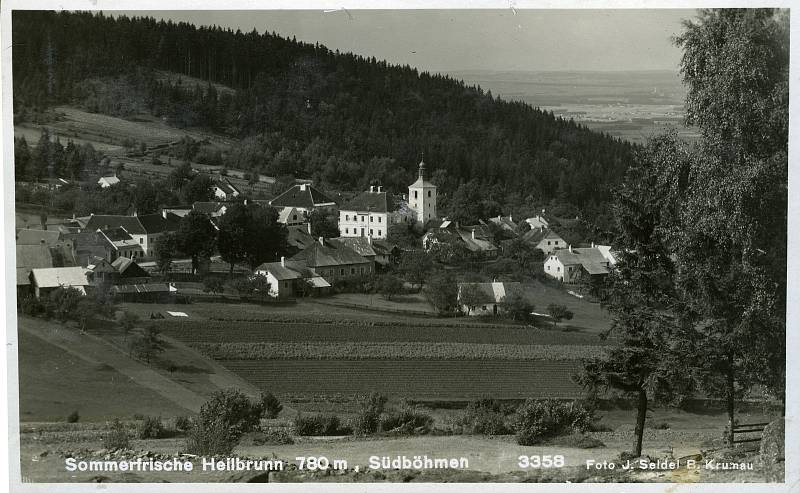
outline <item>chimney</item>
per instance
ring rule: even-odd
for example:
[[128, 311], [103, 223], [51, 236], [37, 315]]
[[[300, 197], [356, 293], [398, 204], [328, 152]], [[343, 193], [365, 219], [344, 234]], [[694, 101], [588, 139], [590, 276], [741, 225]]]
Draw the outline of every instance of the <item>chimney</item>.
[[378, 186], [377, 188], [377, 192], [380, 193], [381, 193], [382, 186]]
[[307, 184], [304, 183], [300, 185], [300, 190], [302, 191], [306, 191], [307, 189]]
[[320, 236], [318, 239], [320, 245], [324, 246], [324, 237]]
[[309, 235], [311, 235], [311, 225], [310, 220], [307, 224], [307, 230]]
[[568, 247], [570, 253], [572, 253], [573, 252], [572, 247], [570, 244]]
[[166, 209], [162, 209], [162, 218], [165, 219], [167, 218], [167, 211]]
[[471, 232], [472, 239], [474, 240], [475, 238], [475, 232], [474, 228]]
[[593, 241], [591, 244], [591, 248], [595, 248], [595, 244]]
[[509, 222], [513, 222], [513, 218], [512, 215], [509, 215]]
[[544, 227], [542, 226], [540, 226], [540, 233], [543, 233]]
[[370, 188], [370, 193], [374, 193], [374, 186], [371, 185]]
[[372, 237], [371, 235], [367, 237], [368, 241], [368, 244], [371, 245], [372, 245]]
[[281, 256], [281, 261], [280, 259], [281, 265], [282, 267], [286, 267], [285, 262], [285, 256]]

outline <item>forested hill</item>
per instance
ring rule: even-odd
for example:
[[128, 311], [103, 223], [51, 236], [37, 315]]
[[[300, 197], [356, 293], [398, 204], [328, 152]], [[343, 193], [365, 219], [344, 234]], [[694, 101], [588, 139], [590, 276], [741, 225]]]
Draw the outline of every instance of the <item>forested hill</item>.
[[[13, 15], [13, 61], [15, 118], [19, 121], [47, 106], [66, 103], [121, 116], [144, 109], [181, 126], [206, 127], [244, 140], [225, 158], [228, 166], [256, 170], [272, 175], [310, 177], [331, 187], [363, 188], [370, 181], [379, 182], [390, 190], [402, 192], [411, 181], [423, 151], [434, 180], [450, 195], [463, 183], [475, 180], [489, 209], [515, 210], [530, 196], [540, 205], [553, 199], [578, 206], [590, 217], [604, 207], [632, 157], [633, 145], [605, 136], [522, 103], [502, 101], [481, 90], [448, 77], [328, 49], [270, 34], [258, 34], [143, 18], [113, 18], [103, 14], [15, 11]], [[168, 71], [232, 87], [236, 92], [218, 91], [209, 84], [189, 88], [155, 77], [155, 70]], [[115, 92], [107, 87], [125, 88]]]

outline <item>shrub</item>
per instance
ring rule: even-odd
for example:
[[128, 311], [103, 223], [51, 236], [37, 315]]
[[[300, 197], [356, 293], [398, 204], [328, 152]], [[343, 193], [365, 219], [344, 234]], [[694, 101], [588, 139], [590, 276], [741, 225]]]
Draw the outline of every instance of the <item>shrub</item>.
[[165, 437], [166, 431], [163, 425], [160, 417], [146, 416], [143, 421], [140, 422], [137, 428], [137, 437], [141, 439], [155, 438], [154, 439]]
[[414, 434], [423, 434], [429, 432], [433, 425], [434, 420], [431, 416], [408, 404], [404, 404], [397, 413], [388, 414], [381, 419], [380, 425], [382, 430], [393, 433]]
[[267, 392], [260, 395], [260, 404], [263, 411], [263, 417], [267, 419], [273, 419], [277, 418], [283, 407], [279, 400], [271, 393]]
[[270, 429], [264, 432], [262, 436], [256, 437], [252, 440], [254, 445], [275, 444], [279, 445], [284, 444], [295, 444], [294, 440], [289, 432], [283, 428], [279, 428], [275, 429]]
[[296, 434], [302, 436], [319, 436], [336, 435], [344, 431], [340, 424], [339, 416], [333, 415], [328, 415], [320, 414], [309, 416], [305, 416], [298, 414], [294, 421], [294, 429]]
[[601, 440], [579, 433], [576, 433], [558, 437], [547, 441], [548, 445], [553, 445], [563, 447], [586, 449], [605, 447], [605, 445]]
[[506, 424], [504, 410], [501, 404], [496, 400], [488, 398], [473, 401], [468, 404], [461, 424], [473, 433], [488, 435], [501, 435], [510, 433], [510, 429]]
[[181, 432], [186, 432], [191, 426], [191, 422], [189, 418], [185, 416], [179, 416], [175, 418], [174, 423], [175, 430]]
[[532, 445], [546, 439], [565, 434], [577, 432], [584, 432], [589, 429], [594, 418], [592, 412], [573, 402], [566, 403], [554, 400], [545, 400], [541, 401], [529, 399], [517, 410], [514, 426], [517, 437], [517, 442], [521, 445]]
[[244, 433], [253, 430], [259, 423], [262, 412], [261, 404], [251, 402], [245, 394], [237, 390], [229, 389], [214, 392], [209, 399], [201, 408], [196, 421], [207, 427], [219, 420], [224, 424], [237, 439]]
[[203, 292], [207, 293], [216, 294], [221, 294], [224, 290], [224, 282], [222, 278], [215, 276], [208, 276], [203, 279]]
[[231, 431], [229, 427], [222, 417], [218, 417], [210, 421], [195, 421], [189, 429], [187, 434], [186, 445], [186, 452], [192, 454], [200, 456], [220, 456], [229, 455], [238, 442], [239, 436], [235, 436]]
[[66, 417], [66, 422], [69, 423], [75, 423], [79, 421], [79, 414], [77, 410], [75, 410]]
[[384, 395], [373, 391], [372, 393], [361, 399], [361, 408], [358, 415], [354, 418], [352, 426], [354, 434], [365, 435], [375, 433], [379, 430], [381, 413], [382, 414], [388, 398]]
[[103, 447], [109, 450], [123, 450], [129, 448], [129, 434], [124, 425], [116, 418], [111, 425], [110, 429], [103, 438]]

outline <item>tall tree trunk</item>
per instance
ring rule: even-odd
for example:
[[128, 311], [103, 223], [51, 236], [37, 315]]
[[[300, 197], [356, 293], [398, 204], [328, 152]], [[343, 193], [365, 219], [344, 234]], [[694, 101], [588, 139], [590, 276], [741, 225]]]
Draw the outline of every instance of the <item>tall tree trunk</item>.
[[728, 446], [732, 448], [734, 445], [734, 431], [735, 397], [735, 374], [733, 353], [732, 352], [728, 354], [728, 362], [726, 388], [726, 393], [728, 421], [728, 437], [727, 435]]
[[641, 456], [642, 452], [643, 433], [646, 417], [648, 401], [647, 394], [645, 389], [640, 389], [636, 392], [638, 393], [637, 406], [637, 416], [636, 420], [633, 453], [636, 457]]

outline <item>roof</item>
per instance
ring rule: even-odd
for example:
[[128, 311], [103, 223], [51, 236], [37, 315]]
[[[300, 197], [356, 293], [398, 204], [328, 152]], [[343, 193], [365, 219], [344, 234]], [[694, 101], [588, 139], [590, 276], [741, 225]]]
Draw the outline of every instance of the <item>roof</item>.
[[32, 270], [32, 276], [37, 286], [41, 288], [47, 288], [63, 286], [85, 286], [89, 284], [86, 275], [87, 269], [80, 267], [62, 267], [60, 268], [37, 268]]
[[[278, 217], [278, 222], [285, 224], [289, 222], [291, 217], [294, 215], [301, 215], [300, 220], [305, 220], [305, 217], [294, 207], [285, 207], [280, 209]], [[291, 219], [293, 221], [297, 221], [297, 219]]]
[[399, 248], [396, 244], [392, 243], [387, 240], [379, 239], [373, 239], [372, 244], [372, 249], [377, 253], [389, 255], [394, 250]]
[[115, 269], [116, 271], [123, 275], [127, 275], [127, 277], [149, 277], [148, 273], [131, 259], [124, 257], [119, 257], [111, 264]]
[[287, 242], [289, 246], [302, 250], [306, 248], [317, 241], [308, 232], [308, 225], [291, 225], [287, 227]]
[[317, 241], [291, 258], [294, 261], [302, 261], [311, 268], [346, 265], [370, 263], [371, 261], [361, 256], [353, 250], [343, 245], [338, 248], [333, 248], [329, 245], [322, 245]]
[[554, 239], [563, 240], [560, 236], [551, 230], [545, 227], [537, 227], [539, 228], [532, 229], [528, 231], [523, 234], [522, 238], [525, 242], [533, 244], [535, 246], [543, 240], [548, 239]]
[[328, 241], [335, 247], [343, 246], [353, 250], [362, 257], [374, 257], [376, 254], [373, 244], [368, 237], [341, 237], [339, 238], [333, 238]]
[[595, 248], [573, 248], [572, 250], [564, 249], [554, 251], [552, 255], [556, 256], [563, 265], [576, 265], [580, 264], [589, 274], [606, 274], [609, 272], [607, 267], [608, 261], [599, 249]]
[[532, 229], [543, 227], [548, 228], [549, 224], [547, 220], [539, 215], [528, 218], [526, 220]]
[[497, 216], [489, 219], [490, 222], [495, 224], [509, 231], [516, 232], [517, 224], [513, 222], [512, 216], [505, 217], [501, 216]]
[[235, 186], [234, 186], [226, 179], [222, 180], [214, 180], [213, 185], [218, 188], [226, 194], [231, 194], [235, 195], [239, 193]]
[[135, 234], [142, 235], [147, 233], [140, 221], [140, 216], [106, 215], [92, 215], [86, 224], [85, 229], [94, 231], [99, 230], [106, 230], [114, 228], [122, 227], [131, 235]]
[[60, 238], [61, 233], [59, 231], [31, 229], [20, 229], [16, 234], [16, 245], [37, 245], [44, 244], [49, 246], [53, 246], [57, 244]]
[[479, 293], [477, 303], [503, 303], [508, 295], [517, 293], [522, 295], [522, 285], [518, 282], [492, 282], [488, 283], [459, 283], [459, 299], [463, 288], [472, 287]]
[[170, 292], [173, 290], [169, 285], [162, 283], [151, 283], [146, 284], [126, 284], [113, 286], [110, 291], [114, 294], [145, 293]]
[[16, 245], [16, 285], [30, 285], [30, 280], [29, 275], [33, 268], [51, 268], [53, 265], [52, 253], [47, 245]]
[[435, 185], [425, 179], [424, 175], [425, 173], [425, 164], [423, 160], [419, 164], [419, 171], [417, 180], [409, 187], [414, 188], [431, 187], [435, 188]]
[[90, 258], [87, 268], [93, 272], [114, 273], [117, 271], [104, 257], [95, 256]]
[[256, 268], [256, 272], [262, 271], [267, 272], [277, 279], [278, 281], [287, 280], [292, 280], [302, 278], [301, 274], [281, 264], [281, 262], [271, 262], [267, 263], [263, 263]]
[[106, 177], [102, 177], [98, 179], [98, 184], [101, 183], [105, 183], [109, 185], [114, 185], [119, 183], [120, 181], [118, 177], [114, 176], [110, 176]]
[[225, 207], [223, 203], [217, 202], [195, 202], [192, 206], [193, 210], [201, 213], [208, 214], [214, 214], [216, 213]]
[[118, 227], [102, 231], [102, 232], [106, 237], [109, 241], [114, 242], [134, 241], [130, 234], [122, 227]]
[[364, 191], [346, 204], [341, 206], [340, 210], [345, 211], [369, 212], [380, 213], [389, 212], [389, 202], [387, 198], [387, 192]]
[[331, 286], [325, 279], [319, 276], [314, 276], [307, 279], [306, 278], [306, 282], [314, 288], [323, 288]]
[[271, 200], [270, 203], [273, 207], [298, 207], [307, 209], [311, 209], [322, 206], [335, 205], [335, 201], [315, 187], [307, 184], [299, 184], [293, 186], [283, 193]]
[[611, 265], [615, 265], [617, 261], [613, 251], [611, 250], [612, 246], [602, 245], [595, 245], [595, 246], [609, 263]]
[[158, 213], [141, 215], [137, 216], [142, 226], [147, 234], [157, 234], [169, 231], [178, 231], [181, 217], [168, 211], [165, 215], [164, 215]]
[[457, 233], [465, 243], [467, 248], [472, 251], [492, 251], [498, 249], [492, 243], [483, 237], [478, 226], [471, 230], [458, 228]]

